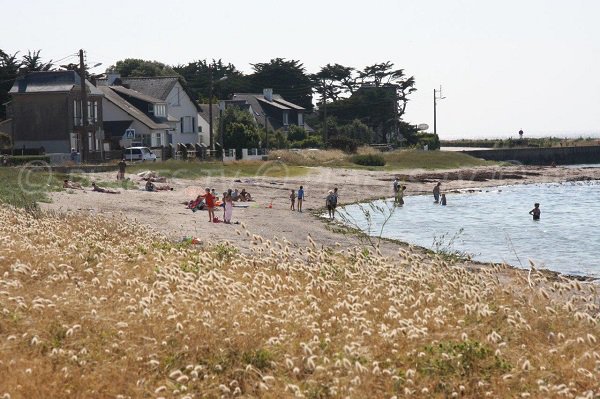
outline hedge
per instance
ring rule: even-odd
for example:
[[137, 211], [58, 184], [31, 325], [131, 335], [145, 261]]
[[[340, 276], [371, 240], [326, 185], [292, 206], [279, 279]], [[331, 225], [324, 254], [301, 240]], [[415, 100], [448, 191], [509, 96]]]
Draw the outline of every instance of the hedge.
[[385, 166], [385, 160], [383, 156], [378, 154], [368, 154], [364, 155], [355, 155], [351, 157], [351, 161], [356, 164], [366, 166]]

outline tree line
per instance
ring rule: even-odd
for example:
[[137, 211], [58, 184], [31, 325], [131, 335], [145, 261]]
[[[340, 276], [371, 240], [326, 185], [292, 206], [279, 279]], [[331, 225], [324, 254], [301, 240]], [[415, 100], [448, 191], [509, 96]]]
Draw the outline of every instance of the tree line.
[[[415, 79], [389, 61], [366, 66], [362, 69], [336, 64], [327, 64], [314, 73], [308, 73], [300, 60], [274, 58], [267, 62], [252, 64], [252, 71], [244, 75], [235, 65], [220, 60], [200, 60], [178, 65], [170, 65], [155, 61], [129, 58], [117, 62], [107, 69], [124, 77], [177, 76], [199, 103], [208, 103], [211, 96], [214, 104], [220, 99], [230, 98], [233, 93], [262, 93], [263, 88], [270, 88], [287, 100], [307, 109], [306, 122], [316, 130], [313, 135], [285, 132], [272, 135], [273, 146], [299, 145], [306, 146], [323, 145], [324, 141], [342, 147], [351, 147], [365, 143], [396, 143], [407, 139], [409, 144], [416, 141], [416, 131], [413, 125], [402, 120], [411, 94], [416, 91]], [[19, 58], [17, 54], [10, 55], [0, 50], [0, 104], [8, 101], [8, 92], [21, 67], [29, 71], [38, 71], [59, 69], [52, 61], [42, 61], [39, 49]], [[235, 136], [239, 137], [240, 125], [247, 126], [248, 120], [236, 121]], [[75, 64], [60, 66], [67, 69], [77, 69]], [[0, 119], [6, 118], [4, 107], [1, 108]], [[249, 131], [249, 136], [253, 142], [258, 137]]]

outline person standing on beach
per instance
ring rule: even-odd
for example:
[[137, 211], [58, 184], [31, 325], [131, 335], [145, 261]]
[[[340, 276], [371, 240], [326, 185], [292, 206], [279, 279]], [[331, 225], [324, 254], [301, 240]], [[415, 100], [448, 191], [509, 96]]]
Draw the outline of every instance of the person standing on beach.
[[205, 190], [205, 194], [198, 197], [204, 198], [205, 206], [208, 211], [209, 222], [213, 222], [214, 220], [214, 214], [215, 198], [216, 198], [211, 192], [210, 188], [206, 188]]
[[398, 179], [398, 177], [396, 177], [393, 182], [393, 189], [394, 197], [396, 197], [400, 187], [400, 183]]
[[302, 205], [304, 197], [304, 191], [303, 186], [300, 186], [300, 187], [297, 193], [297, 204], [298, 212], [302, 212]]
[[118, 164], [118, 169], [117, 180], [124, 180], [125, 178], [126, 165], [125, 158], [123, 158]]
[[291, 202], [290, 206], [290, 210], [294, 211], [295, 209], [296, 194], [294, 189], [291, 189], [291, 191], [289, 197], [289, 198]]
[[224, 204], [224, 223], [228, 224], [232, 224], [231, 223], [233, 208], [233, 202], [232, 195], [228, 193], [225, 197]]
[[539, 203], [535, 203], [534, 206], [534, 208], [528, 213], [533, 216], [533, 220], [540, 220], [541, 211], [539, 207], [540, 205]]
[[440, 192], [440, 188], [441, 184], [439, 181], [434, 188], [433, 190], [434, 202], [435, 203], [437, 204], [439, 202]]
[[335, 190], [329, 190], [328, 195], [326, 198], [326, 206], [328, 210], [329, 216], [329, 217], [332, 221], [335, 217], [335, 211], [337, 204], [337, 200], [338, 196], [337, 192], [337, 188], [333, 189]]

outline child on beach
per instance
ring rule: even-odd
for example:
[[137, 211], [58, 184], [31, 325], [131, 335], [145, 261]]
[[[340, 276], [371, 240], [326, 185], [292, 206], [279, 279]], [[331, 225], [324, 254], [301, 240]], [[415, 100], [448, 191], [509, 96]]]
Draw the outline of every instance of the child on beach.
[[533, 215], [533, 220], [540, 220], [541, 211], [539, 207], [540, 205], [539, 203], [535, 203], [534, 206], [534, 208], [528, 213], [531, 215]]
[[215, 198], [216, 198], [211, 192], [210, 188], [206, 188], [205, 190], [205, 194], [203, 195], [198, 196], [202, 198], [203, 198], [205, 202], [205, 206], [208, 211], [209, 222], [213, 222], [215, 216], [214, 215]]
[[303, 186], [300, 186], [300, 187], [297, 193], [297, 200], [298, 206], [297, 204], [298, 212], [302, 212], [302, 205], [304, 197], [304, 191]]
[[441, 194], [441, 204], [442, 206], [446, 206], [447, 205], [446, 196], [445, 194]]
[[229, 224], [231, 223], [233, 208], [233, 202], [232, 195], [228, 194], [227, 194], [224, 201], [224, 223]]
[[291, 194], [290, 192], [289, 198], [291, 202], [290, 206], [290, 210], [294, 211], [295, 210], [295, 206], [296, 194], [294, 189], [291, 189]]

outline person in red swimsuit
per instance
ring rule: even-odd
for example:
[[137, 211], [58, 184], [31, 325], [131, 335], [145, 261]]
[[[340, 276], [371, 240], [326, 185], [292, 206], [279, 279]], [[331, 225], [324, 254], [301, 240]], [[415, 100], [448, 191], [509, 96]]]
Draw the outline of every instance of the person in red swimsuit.
[[211, 194], [210, 188], [206, 188], [205, 190], [205, 194], [200, 196], [198, 196], [204, 198], [205, 204], [208, 211], [209, 221], [209, 222], [213, 222], [214, 218], [214, 216], [215, 196]]

